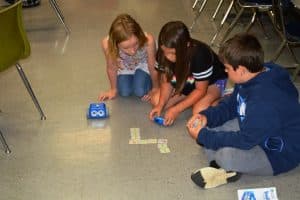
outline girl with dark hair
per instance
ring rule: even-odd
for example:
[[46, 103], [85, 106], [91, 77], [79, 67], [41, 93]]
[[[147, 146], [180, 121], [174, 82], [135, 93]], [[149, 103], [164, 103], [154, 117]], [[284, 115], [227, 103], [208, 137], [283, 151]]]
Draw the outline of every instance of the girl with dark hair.
[[154, 106], [149, 115], [150, 119], [153, 120], [155, 116], [160, 116], [164, 108], [166, 111], [164, 117], [164, 125], [171, 125], [181, 112], [190, 107], [193, 107], [193, 114], [198, 113], [208, 107], [217, 103], [223, 92], [226, 84], [227, 76], [224, 69], [224, 65], [219, 61], [218, 57], [209, 46], [204, 43], [190, 37], [188, 29], [184, 23], [180, 21], [171, 21], [164, 25], [161, 30], [159, 35], [158, 42], [157, 60], [158, 64], [157, 69], [162, 72], [160, 90], [153, 95], [151, 101], [152, 105]]

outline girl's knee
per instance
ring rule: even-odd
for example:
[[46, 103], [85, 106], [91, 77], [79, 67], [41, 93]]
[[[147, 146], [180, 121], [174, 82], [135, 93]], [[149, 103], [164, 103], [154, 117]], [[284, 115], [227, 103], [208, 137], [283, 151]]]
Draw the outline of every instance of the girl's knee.
[[132, 84], [133, 76], [129, 75], [118, 75], [117, 79], [117, 83], [118, 95], [124, 97], [126, 97], [132, 95]]
[[130, 96], [132, 93], [132, 91], [128, 89], [120, 89], [118, 90], [119, 96], [126, 97]]
[[133, 85], [133, 91], [134, 95], [138, 97], [142, 97], [148, 93], [151, 90], [152, 86], [151, 79], [150, 75], [143, 71], [144, 70], [137, 69], [134, 76]]
[[138, 97], [142, 97], [147, 94], [148, 91], [147, 91], [142, 88], [135, 88], [134, 91], [134, 95]]

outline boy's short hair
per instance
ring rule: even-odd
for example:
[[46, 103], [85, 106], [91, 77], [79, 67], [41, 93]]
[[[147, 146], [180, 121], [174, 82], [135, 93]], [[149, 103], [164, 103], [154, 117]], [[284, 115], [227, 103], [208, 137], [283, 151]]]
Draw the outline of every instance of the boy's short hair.
[[241, 65], [245, 67], [252, 73], [258, 72], [262, 70], [264, 61], [264, 52], [260, 43], [256, 37], [250, 34], [246, 33], [242, 33], [234, 36], [225, 42], [221, 47], [219, 51], [219, 55], [220, 59], [224, 64], [228, 64], [232, 65], [233, 69], [235, 70], [237, 69], [239, 65]]

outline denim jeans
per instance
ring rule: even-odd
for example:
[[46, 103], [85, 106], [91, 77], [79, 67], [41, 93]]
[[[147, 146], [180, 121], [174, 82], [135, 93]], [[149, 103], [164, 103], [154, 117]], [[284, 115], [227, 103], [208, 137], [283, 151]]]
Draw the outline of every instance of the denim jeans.
[[134, 95], [138, 97], [142, 97], [146, 94], [151, 90], [152, 86], [151, 78], [149, 74], [140, 69], [137, 69], [134, 74], [126, 74], [118, 75], [117, 78], [117, 86], [119, 95], [124, 97], [132, 95]]

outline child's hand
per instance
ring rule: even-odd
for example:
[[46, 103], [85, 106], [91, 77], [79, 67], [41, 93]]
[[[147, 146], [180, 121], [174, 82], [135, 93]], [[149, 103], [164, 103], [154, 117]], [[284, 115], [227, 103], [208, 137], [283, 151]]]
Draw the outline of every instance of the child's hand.
[[186, 124], [189, 133], [192, 138], [197, 139], [198, 137], [198, 135], [201, 129], [206, 126], [207, 122], [207, 120], [206, 116], [199, 114], [195, 114], [188, 120], [187, 125]]
[[172, 125], [180, 113], [176, 108], [172, 107], [168, 109], [165, 114], [164, 119], [165, 119], [164, 121], [164, 125], [167, 126]]
[[99, 95], [98, 100], [101, 101], [110, 100], [116, 97], [117, 95], [117, 91], [114, 89], [112, 89], [108, 91]]
[[151, 96], [150, 91], [149, 93], [144, 95], [141, 99], [142, 101], [146, 101], [147, 102], [151, 100]]
[[145, 95], [141, 98], [143, 101], [147, 101], [147, 102], [151, 100], [153, 95], [156, 93], [157, 93], [158, 89], [157, 88], [153, 88], [148, 92], [149, 93]]
[[149, 115], [149, 119], [153, 121], [154, 119], [154, 117], [162, 115], [161, 114], [162, 108], [158, 106], [156, 106], [150, 111]]

